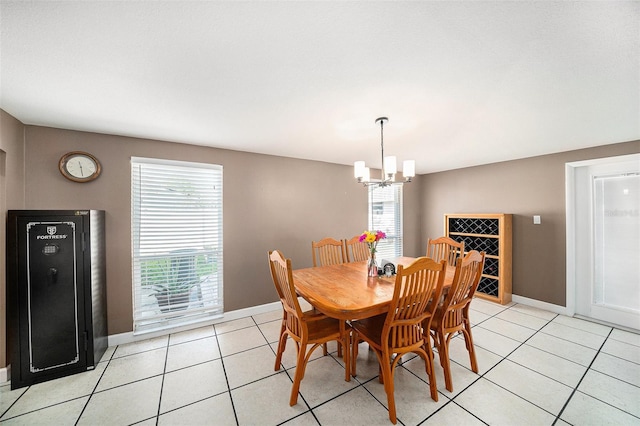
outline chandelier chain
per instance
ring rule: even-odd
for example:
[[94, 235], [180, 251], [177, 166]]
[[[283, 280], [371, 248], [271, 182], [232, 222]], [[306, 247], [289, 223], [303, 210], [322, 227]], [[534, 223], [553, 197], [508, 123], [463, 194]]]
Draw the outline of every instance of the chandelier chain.
[[382, 178], [383, 182], [385, 180], [384, 175], [384, 149], [383, 136], [383, 132], [384, 118], [382, 118], [378, 120], [380, 120], [381, 128], [381, 170]]

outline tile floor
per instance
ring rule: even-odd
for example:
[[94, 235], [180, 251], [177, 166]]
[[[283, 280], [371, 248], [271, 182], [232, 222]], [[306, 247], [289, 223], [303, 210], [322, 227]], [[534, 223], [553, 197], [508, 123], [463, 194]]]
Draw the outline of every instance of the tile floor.
[[[363, 345], [358, 358], [358, 377], [345, 383], [342, 359], [333, 353], [325, 357], [319, 349], [308, 365], [297, 406], [289, 407], [288, 402], [294, 368], [294, 345], [288, 345], [281, 371], [273, 371], [281, 311], [276, 311], [135, 343], [110, 347], [95, 370], [12, 391], [8, 383], [0, 383], [0, 424], [5, 425], [130, 425], [278, 425], [389, 425], [385, 393], [377, 378], [378, 368], [375, 356]], [[454, 393], [445, 390], [442, 370], [436, 362], [439, 402], [430, 399], [424, 364], [419, 357], [407, 356], [396, 372], [395, 393], [399, 425], [430, 424], [480, 425], [484, 424], [539, 425], [640, 424], [640, 335], [518, 304], [502, 306], [477, 299], [472, 304], [473, 331], [480, 370], [478, 374], [471, 372], [463, 340], [457, 336], [451, 344]]]

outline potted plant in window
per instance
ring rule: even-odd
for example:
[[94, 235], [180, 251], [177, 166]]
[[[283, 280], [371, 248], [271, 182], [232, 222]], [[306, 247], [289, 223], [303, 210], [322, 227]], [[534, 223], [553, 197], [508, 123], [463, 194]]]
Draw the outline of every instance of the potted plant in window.
[[148, 266], [147, 275], [154, 278], [150, 280], [148, 285], [151, 290], [151, 294], [156, 298], [158, 305], [163, 313], [186, 309], [189, 304], [191, 290], [200, 283], [195, 266], [195, 256], [192, 254], [188, 255], [181, 255], [160, 260]]
[[181, 283], [175, 282], [171, 283], [154, 285], [154, 295], [160, 308], [161, 312], [165, 313], [187, 309], [191, 290], [197, 283]]

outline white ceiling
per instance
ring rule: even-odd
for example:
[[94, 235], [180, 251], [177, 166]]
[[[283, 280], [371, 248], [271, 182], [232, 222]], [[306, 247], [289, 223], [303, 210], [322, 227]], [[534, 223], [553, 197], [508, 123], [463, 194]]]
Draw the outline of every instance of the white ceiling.
[[354, 1], [345, 2], [99, 1], [0, 1], [0, 108], [27, 124], [148, 138], [344, 164], [363, 159], [371, 166], [380, 167], [380, 128], [373, 121], [382, 114], [390, 119], [384, 130], [385, 154], [395, 154], [399, 160], [414, 158], [418, 174], [640, 139], [640, 1], [392, 2]]

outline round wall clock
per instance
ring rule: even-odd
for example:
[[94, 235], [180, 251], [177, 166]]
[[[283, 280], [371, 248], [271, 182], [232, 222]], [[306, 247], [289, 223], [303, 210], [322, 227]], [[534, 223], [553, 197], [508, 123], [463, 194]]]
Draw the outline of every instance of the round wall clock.
[[59, 162], [59, 170], [64, 177], [72, 181], [82, 183], [94, 180], [101, 174], [101, 167], [100, 163], [96, 157], [88, 153], [79, 151], [73, 151], [62, 156]]

